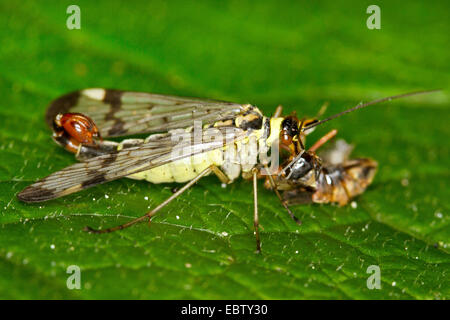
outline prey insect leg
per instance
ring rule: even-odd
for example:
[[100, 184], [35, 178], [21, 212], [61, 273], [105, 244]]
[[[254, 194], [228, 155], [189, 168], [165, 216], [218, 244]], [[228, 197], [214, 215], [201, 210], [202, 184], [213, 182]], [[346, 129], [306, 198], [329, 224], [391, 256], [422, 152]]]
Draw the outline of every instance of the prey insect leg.
[[[290, 217], [299, 225], [303, 224], [302, 223], [292, 212], [288, 206], [286, 202], [282, 197], [278, 190], [274, 180], [273, 179], [273, 178], [270, 174], [268, 177], [272, 188], [283, 206], [287, 211]], [[268, 173], [268, 169], [266, 164], [265, 168]]]
[[313, 152], [314, 152], [331, 139], [338, 134], [336, 129], [334, 129], [332, 130], [317, 141], [316, 142], [308, 151]]
[[100, 230], [98, 229], [94, 229], [88, 226], [87, 225], [83, 230], [92, 233], [109, 233], [115, 231], [124, 229], [133, 225], [148, 218], [149, 219], [157, 213], [157, 212], [168, 204], [197, 182], [199, 180], [206, 175], [213, 171], [212, 166], [210, 166], [202, 171], [198, 176], [193, 179], [164, 201], [155, 208], [144, 215], [131, 221], [124, 224], [109, 228]]
[[261, 248], [259, 230], [259, 217], [258, 212], [257, 191], [257, 179], [258, 169], [254, 168], [252, 171], [253, 175], [253, 180], [254, 200], [254, 223], [256, 242], [256, 249], [259, 254], [261, 252]]

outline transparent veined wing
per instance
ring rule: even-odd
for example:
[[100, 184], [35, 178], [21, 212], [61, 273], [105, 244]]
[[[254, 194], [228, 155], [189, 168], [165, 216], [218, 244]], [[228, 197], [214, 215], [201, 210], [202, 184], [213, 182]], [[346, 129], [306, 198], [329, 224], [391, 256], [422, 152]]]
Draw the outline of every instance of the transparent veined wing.
[[246, 105], [228, 102], [195, 98], [190, 98], [141, 92], [136, 92], [108, 89], [92, 88], [73, 92], [62, 96], [52, 102], [49, 107], [46, 114], [46, 121], [51, 128], [53, 127], [53, 120], [58, 113], [81, 113], [87, 115], [94, 121], [103, 137], [113, 137], [145, 133], [165, 132], [172, 129], [185, 128], [193, 125], [194, 120], [201, 120], [205, 124], [232, 119], [244, 109]]
[[176, 160], [224, 147], [248, 136], [248, 132], [234, 127], [223, 127], [204, 130], [199, 140], [196, 136], [194, 131], [188, 132], [184, 129], [182, 142], [179, 137], [173, 137], [180, 132], [153, 135], [145, 142], [140, 145], [123, 149], [118, 151], [91, 158], [83, 162], [74, 164], [54, 173], [27, 187], [17, 195], [20, 200], [26, 202], [40, 202], [60, 197], [103, 183], [160, 166]]

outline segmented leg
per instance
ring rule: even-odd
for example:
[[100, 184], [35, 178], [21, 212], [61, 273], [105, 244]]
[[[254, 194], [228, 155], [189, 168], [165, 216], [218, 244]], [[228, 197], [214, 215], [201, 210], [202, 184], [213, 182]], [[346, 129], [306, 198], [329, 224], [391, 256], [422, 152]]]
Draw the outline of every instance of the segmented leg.
[[256, 249], [258, 253], [261, 252], [261, 248], [259, 232], [259, 217], [258, 213], [257, 192], [257, 175], [258, 171], [255, 167], [252, 171], [253, 175], [253, 180], [254, 200], [254, 225], [256, 241]]
[[274, 114], [273, 117], [276, 118], [281, 116], [283, 107], [280, 104], [276, 109]]
[[321, 107], [316, 115], [316, 119], [318, 119], [322, 117], [322, 116], [326, 111], [329, 105], [329, 101], [325, 102], [324, 103]]
[[335, 136], [337, 135], [337, 131], [338, 130], [334, 129], [332, 130], [317, 141], [316, 142], [308, 151], [312, 152], [316, 152], [319, 148]]
[[[292, 219], [299, 225], [303, 224], [302, 223], [292, 212], [288, 206], [286, 201], [283, 198], [279, 192], [275, 183], [272, 176], [270, 175], [268, 175], [268, 177], [271, 187], [274, 191], [284, 208], [285, 208]], [[268, 169], [266, 165], [265, 167], [267, 172], [268, 172]]]
[[149, 219], [157, 213], [157, 212], [168, 204], [197, 182], [199, 180], [206, 175], [213, 171], [212, 165], [202, 171], [198, 176], [193, 179], [155, 208], [144, 215], [131, 221], [124, 224], [102, 230], [94, 229], [88, 226], [86, 226], [83, 230], [92, 233], [109, 233], [115, 231], [124, 229], [129, 227], [135, 224], [148, 218]]
[[215, 165], [211, 165], [210, 167], [213, 173], [218, 177], [221, 182], [225, 184], [229, 184], [230, 182], [230, 180], [226, 174], [216, 166]]

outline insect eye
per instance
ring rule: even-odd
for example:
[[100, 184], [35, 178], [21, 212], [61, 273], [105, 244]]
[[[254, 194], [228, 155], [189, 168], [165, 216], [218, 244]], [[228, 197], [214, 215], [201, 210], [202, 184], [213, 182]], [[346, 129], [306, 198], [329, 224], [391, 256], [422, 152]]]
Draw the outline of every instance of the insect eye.
[[57, 115], [55, 119], [55, 124], [56, 130], [60, 132], [60, 134], [65, 132], [65, 133], [78, 142], [84, 144], [93, 144], [94, 142], [93, 138], [96, 137], [101, 138], [97, 127], [93, 121], [87, 116], [82, 114], [76, 113], [67, 113], [62, 115]]
[[292, 142], [293, 138], [297, 136], [299, 134], [298, 121], [296, 117], [292, 116], [287, 116], [283, 121], [281, 125], [280, 139], [283, 144], [288, 145]]
[[298, 123], [297, 121], [294, 121], [291, 128], [291, 132], [292, 136], [297, 136], [299, 134], [299, 130]]
[[281, 143], [287, 145], [291, 144], [294, 138], [298, 135], [299, 131], [298, 124], [298, 120], [293, 116], [288, 116], [282, 121], [281, 128], [280, 137]]

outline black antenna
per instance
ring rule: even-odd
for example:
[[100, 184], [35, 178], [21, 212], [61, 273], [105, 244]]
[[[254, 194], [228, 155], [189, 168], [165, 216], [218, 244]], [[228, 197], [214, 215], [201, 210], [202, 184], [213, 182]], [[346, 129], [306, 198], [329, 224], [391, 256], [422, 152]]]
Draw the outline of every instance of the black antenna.
[[411, 92], [403, 94], [387, 97], [378, 99], [365, 103], [361, 103], [354, 107], [346, 110], [337, 114], [331, 116], [325, 119], [312, 123], [309, 125], [302, 128], [302, 131], [304, 131], [317, 126], [331, 120], [339, 117], [343, 115], [368, 106], [384, 102], [407, 97], [417, 95], [435, 92], [441, 91], [441, 89], [434, 89], [432, 90], [427, 90]]

